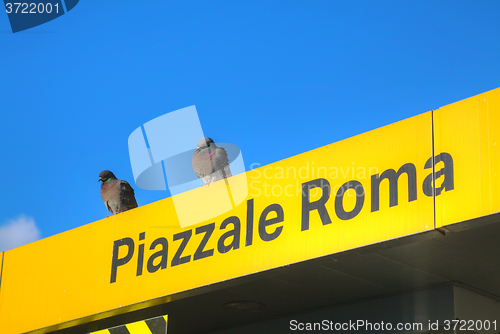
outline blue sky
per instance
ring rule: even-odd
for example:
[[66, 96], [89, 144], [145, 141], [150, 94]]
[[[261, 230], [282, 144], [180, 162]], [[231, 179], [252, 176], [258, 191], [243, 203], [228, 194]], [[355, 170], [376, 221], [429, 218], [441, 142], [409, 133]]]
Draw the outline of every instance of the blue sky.
[[128, 180], [135, 189], [139, 206], [170, 196], [168, 192], [143, 190], [135, 187], [128, 152], [127, 140], [132, 131], [146, 122], [171, 111], [195, 105], [205, 134], [218, 142], [233, 143], [241, 148], [247, 170], [252, 163], [267, 164], [500, 87], [500, 1], [255, 1], [159, 1], [140, 2], [83, 0], [69, 13], [53, 21], [26, 31], [12, 34], [6, 13], [0, 15], [0, 115], [3, 127], [0, 136], [2, 189], [0, 196], [0, 251], [14, 246], [5, 243], [11, 233], [26, 235], [26, 241], [49, 236], [101, 219], [109, 215], [100, 197], [98, 175], [101, 170], [110, 169], [121, 179]]

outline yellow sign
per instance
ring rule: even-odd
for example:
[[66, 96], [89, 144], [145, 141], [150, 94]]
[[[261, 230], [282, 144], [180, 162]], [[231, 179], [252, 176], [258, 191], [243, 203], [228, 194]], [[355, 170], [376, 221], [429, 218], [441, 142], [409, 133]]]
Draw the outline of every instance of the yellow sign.
[[[450, 119], [457, 112], [443, 108], [437, 111], [438, 118], [434, 119], [432, 111], [229, 178], [231, 191], [248, 194], [243, 202], [220, 216], [186, 227], [181, 227], [177, 218], [174, 203], [183, 202], [183, 209], [190, 207], [194, 214], [208, 206], [218, 206], [218, 198], [228, 196], [227, 184], [222, 181], [141, 207], [5, 252], [0, 293], [0, 333], [14, 334], [32, 331], [43, 333], [55, 328], [62, 328], [167, 302], [172, 294], [285, 265], [429, 230], [435, 228], [434, 199], [437, 204], [438, 226], [498, 211], [498, 194], [493, 194], [493, 188], [485, 188], [489, 182], [498, 184], [498, 152], [492, 138], [498, 138], [498, 128], [500, 113], [497, 90], [483, 97], [496, 99], [494, 103], [486, 101], [487, 112], [472, 110], [483, 118], [475, 122], [467, 117], [453, 121], [464, 125], [449, 125]], [[461, 136], [468, 126], [477, 123], [479, 130], [467, 136], [475, 140], [461, 139], [468, 150], [481, 149], [470, 159], [449, 136]], [[480, 176], [480, 185], [472, 186], [467, 174]], [[472, 210], [468, 207], [477, 200], [481, 208]], [[479, 193], [481, 199], [471, 199]]]
[[3, 267], [3, 262], [4, 252], [0, 252], [0, 288], [1, 286], [1, 282]]
[[[500, 89], [496, 89], [440, 108], [434, 112], [435, 142], [435, 151], [440, 152], [448, 152], [453, 156], [454, 172], [453, 178], [454, 186], [458, 191], [447, 192], [447, 196], [436, 196], [436, 223], [438, 227], [452, 224], [498, 212], [500, 211]], [[438, 191], [450, 187], [450, 182], [441, 177], [436, 184]], [[437, 169], [442, 169], [442, 161], [436, 164]]]

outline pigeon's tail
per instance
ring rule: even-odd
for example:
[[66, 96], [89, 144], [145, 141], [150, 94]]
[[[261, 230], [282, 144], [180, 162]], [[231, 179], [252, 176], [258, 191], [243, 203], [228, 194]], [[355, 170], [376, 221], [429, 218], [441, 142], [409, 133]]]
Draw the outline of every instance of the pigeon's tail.
[[225, 166], [222, 170], [223, 178], [228, 178], [232, 176], [232, 175], [229, 165]]

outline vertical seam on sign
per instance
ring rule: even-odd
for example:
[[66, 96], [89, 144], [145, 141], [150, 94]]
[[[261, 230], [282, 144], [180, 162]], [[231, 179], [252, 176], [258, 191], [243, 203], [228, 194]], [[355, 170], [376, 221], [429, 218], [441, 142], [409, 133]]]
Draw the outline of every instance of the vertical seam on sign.
[[3, 268], [4, 260], [5, 252], [2, 252], [2, 256], [0, 270], [0, 291], [1, 289], [3, 274]]
[[[490, 182], [489, 193], [488, 195], [489, 199], [489, 211], [492, 211], [493, 206], [492, 199], [491, 174], [492, 176], [491, 167], [491, 147], [489, 125], [490, 124], [489, 119], [489, 113], [488, 102], [485, 97], [484, 101], [485, 103], [485, 108], [484, 106], [486, 117], [486, 127], [487, 141], [487, 145], [488, 169], [488, 178]], [[479, 111], [481, 114], [481, 106], [479, 106]]]
[[436, 229], [436, 201], [435, 170], [435, 141], [434, 130], [435, 132], [434, 125], [434, 110], [431, 110], [431, 137], [432, 159], [432, 184], [433, 212], [433, 219], [434, 229]]
[[224, 180], [228, 194], [232, 207], [233, 208], [235, 208], [236, 207], [234, 199], [232, 193], [231, 189], [228, 182], [226, 178], [224, 178]]

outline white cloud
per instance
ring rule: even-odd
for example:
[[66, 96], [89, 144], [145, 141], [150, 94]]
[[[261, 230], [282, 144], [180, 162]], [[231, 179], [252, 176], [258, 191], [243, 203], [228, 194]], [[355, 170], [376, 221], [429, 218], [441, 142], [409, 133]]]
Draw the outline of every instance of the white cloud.
[[41, 234], [32, 217], [22, 215], [16, 218], [8, 220], [0, 226], [0, 252], [21, 246], [28, 243], [35, 241], [41, 238]]

